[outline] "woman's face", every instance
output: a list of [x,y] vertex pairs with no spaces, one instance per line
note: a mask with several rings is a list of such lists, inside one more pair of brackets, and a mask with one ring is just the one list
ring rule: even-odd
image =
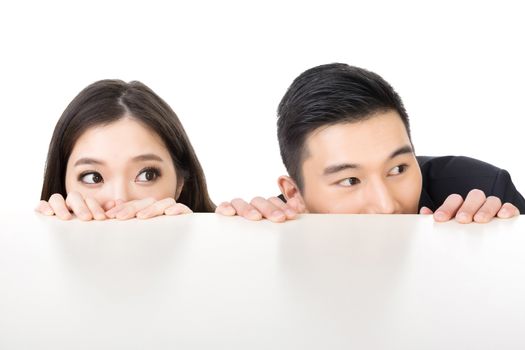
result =
[[125,117],[113,123],[90,128],[79,137],[68,160],[65,179],[67,193],[74,191],[79,192],[84,198],[89,197],[93,198],[102,205],[112,200],[121,200],[126,201],[151,197],[158,200],[170,197],[175,198],[180,192],[182,184],[178,184],[175,168],[171,157],[164,143],[156,133],[145,127],[141,123],[130,117]]

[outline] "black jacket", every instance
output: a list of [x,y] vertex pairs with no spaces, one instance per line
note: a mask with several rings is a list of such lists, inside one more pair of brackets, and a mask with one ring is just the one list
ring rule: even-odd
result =
[[434,211],[439,207],[450,194],[456,193],[465,198],[469,191],[473,189],[479,189],[483,191],[486,196],[497,196],[503,203],[508,202],[513,204],[519,209],[521,214],[525,214],[525,200],[515,187],[508,172],[492,165],[475,159],[459,156],[432,157],[422,156],[418,156],[417,159],[421,169],[423,181],[423,186],[419,204],[419,208],[425,206]]

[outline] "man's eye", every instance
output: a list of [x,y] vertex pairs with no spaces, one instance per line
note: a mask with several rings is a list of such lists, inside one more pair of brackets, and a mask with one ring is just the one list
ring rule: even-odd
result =
[[398,175],[405,172],[408,167],[408,165],[404,164],[397,166],[392,169],[389,173],[389,175]]
[[358,178],[352,177],[351,178],[347,178],[339,182],[338,185],[346,187],[349,187],[354,186],[360,183],[360,181]]
[[136,179],[137,182],[151,182],[155,180],[160,176],[160,172],[158,169],[152,168],[148,168],[143,170],[138,174],[138,175]]
[[86,184],[97,184],[103,182],[103,179],[100,173],[96,172],[92,172],[88,173],[85,173],[80,176],[80,181]]

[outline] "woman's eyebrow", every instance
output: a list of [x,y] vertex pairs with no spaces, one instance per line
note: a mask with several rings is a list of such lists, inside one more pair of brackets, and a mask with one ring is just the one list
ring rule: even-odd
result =
[[105,164],[103,161],[92,158],[87,158],[81,158],[76,161],[74,165],[74,166],[85,165],[94,165],[92,164],[99,165],[103,165]]
[[[79,159],[75,162],[74,166],[85,165],[105,165],[104,161],[93,158],[85,157]],[[143,154],[132,158],[132,161],[135,162],[150,161],[154,161],[163,162],[162,158],[154,154]]]
[[163,159],[160,157],[154,154],[153,154],[149,154],[138,155],[138,156],[132,158],[132,161],[136,162],[147,161],[154,161],[163,162]]

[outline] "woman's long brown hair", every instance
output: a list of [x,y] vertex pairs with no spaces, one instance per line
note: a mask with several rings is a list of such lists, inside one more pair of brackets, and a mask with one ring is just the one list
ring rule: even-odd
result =
[[52,194],[59,193],[66,198],[65,177],[67,163],[73,148],[78,138],[88,129],[94,126],[110,124],[126,116],[133,118],[152,130],[160,136],[165,144],[174,163],[177,175],[184,184],[177,202],[184,204],[196,212],[214,212],[215,206],[209,197],[204,173],[185,131],[177,116],[167,103],[141,82],[135,81],[128,83],[118,80],[100,80],[88,86],[77,95],[66,108],[56,126],[50,144],[47,159],[41,196],[41,200],[48,200]]

